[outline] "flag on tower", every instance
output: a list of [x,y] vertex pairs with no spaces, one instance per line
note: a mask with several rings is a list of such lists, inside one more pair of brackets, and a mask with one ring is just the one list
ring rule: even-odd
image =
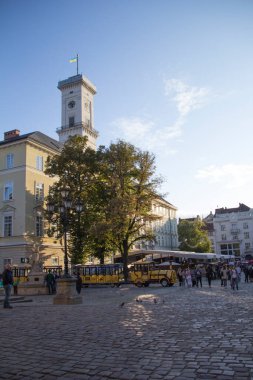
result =
[[71,63],[77,62],[77,57],[73,58],[68,61]]

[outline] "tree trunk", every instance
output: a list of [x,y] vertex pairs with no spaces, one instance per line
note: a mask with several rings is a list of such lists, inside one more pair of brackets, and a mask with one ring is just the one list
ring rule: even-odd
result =
[[122,255],[123,263],[123,269],[124,279],[126,283],[128,280],[128,247],[127,240],[123,240],[123,251]]

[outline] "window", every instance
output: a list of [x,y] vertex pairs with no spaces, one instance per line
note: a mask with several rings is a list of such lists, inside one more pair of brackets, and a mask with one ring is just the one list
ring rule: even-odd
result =
[[12,216],[4,216],[4,237],[8,237],[12,236]]
[[244,232],[244,237],[245,239],[249,239],[249,232]]
[[248,223],[246,222],[243,223],[243,228],[246,229],[248,229]]
[[245,250],[249,250],[250,248],[250,243],[245,243]]
[[69,127],[73,127],[75,123],[75,118],[73,117],[69,117]]
[[36,169],[42,171],[43,171],[43,157],[41,156],[37,156],[36,159]]
[[225,231],[226,230],[226,226],[225,225],[221,225],[221,231]]
[[59,264],[59,260],[58,257],[51,257],[51,263],[53,266],[57,266]]
[[28,264],[29,262],[29,258],[23,257],[21,258],[20,259],[20,263],[23,264]]
[[36,218],[36,236],[43,236],[43,219],[41,215],[37,215]]
[[8,169],[13,168],[14,164],[14,154],[12,153],[8,154],[6,156],[6,168]]
[[221,240],[226,240],[226,234],[222,234],[221,236]]
[[42,201],[44,198],[44,184],[40,183],[36,183],[35,190],[35,197],[36,201]]
[[234,231],[237,227],[237,224],[236,223],[232,223],[232,228]]
[[12,259],[10,258],[4,258],[3,261],[4,266],[8,264],[12,265]]
[[13,198],[13,183],[11,182],[7,182],[6,184],[5,182],[4,189],[4,200],[12,200]]
[[232,254],[236,256],[240,256],[240,248],[239,243],[234,243],[232,244],[221,244],[220,247],[220,253],[224,255],[230,254],[228,255],[231,255]]

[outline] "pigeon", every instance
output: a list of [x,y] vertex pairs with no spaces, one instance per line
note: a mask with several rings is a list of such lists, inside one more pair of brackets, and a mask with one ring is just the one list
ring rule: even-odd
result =
[[137,298],[136,301],[136,302],[140,303],[138,302],[142,302],[142,300]]
[[157,299],[154,298],[154,303],[157,304]]
[[122,302],[120,305],[120,307],[123,307],[125,303],[126,302]]

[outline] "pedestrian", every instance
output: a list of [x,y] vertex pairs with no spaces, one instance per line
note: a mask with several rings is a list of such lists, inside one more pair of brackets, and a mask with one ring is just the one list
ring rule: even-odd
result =
[[82,293],[81,292],[82,286],[82,279],[79,272],[77,274],[76,285],[76,289],[78,294]]
[[223,268],[222,268],[220,273],[221,277],[221,286],[227,287],[228,273],[228,271],[225,265],[224,264]]
[[192,281],[191,272],[189,268],[187,268],[185,272],[185,279],[187,287],[192,287]]
[[249,268],[246,266],[245,265],[243,272],[244,270],[245,279],[245,283],[248,283],[249,281]]
[[182,286],[183,282],[183,275],[182,270],[183,269],[179,268],[177,274],[178,279],[179,283],[179,286]]
[[197,282],[196,275],[196,271],[197,270],[193,269],[189,272],[191,272],[192,286],[192,287],[196,286]]
[[202,288],[202,273],[200,268],[197,268],[196,271],[196,278],[197,286],[198,288],[200,284],[201,288]]
[[211,266],[210,263],[206,269],[206,275],[208,282],[209,288],[211,288],[211,283],[213,276],[213,271]]
[[49,270],[49,271],[45,277],[45,281],[47,288],[48,286],[48,290],[49,294],[51,294],[55,293],[55,288],[56,290],[55,283],[55,278],[53,274],[52,275],[51,270]]
[[18,286],[20,281],[19,278],[16,278],[13,283],[13,285],[14,295],[18,295]]
[[249,281],[252,282],[253,282],[253,268],[251,264],[248,268],[249,272]]
[[237,274],[237,278],[238,282],[239,283],[241,279],[241,269],[240,265],[237,265],[235,269],[236,269]]
[[232,267],[231,272],[231,287],[234,291],[236,287],[237,291],[238,289],[238,274],[235,267]]
[[10,297],[11,293],[11,289],[13,284],[13,276],[10,264],[6,264],[3,273],[2,277],[3,285],[5,293],[4,306],[4,308],[8,308],[11,309],[12,307],[9,302]]

